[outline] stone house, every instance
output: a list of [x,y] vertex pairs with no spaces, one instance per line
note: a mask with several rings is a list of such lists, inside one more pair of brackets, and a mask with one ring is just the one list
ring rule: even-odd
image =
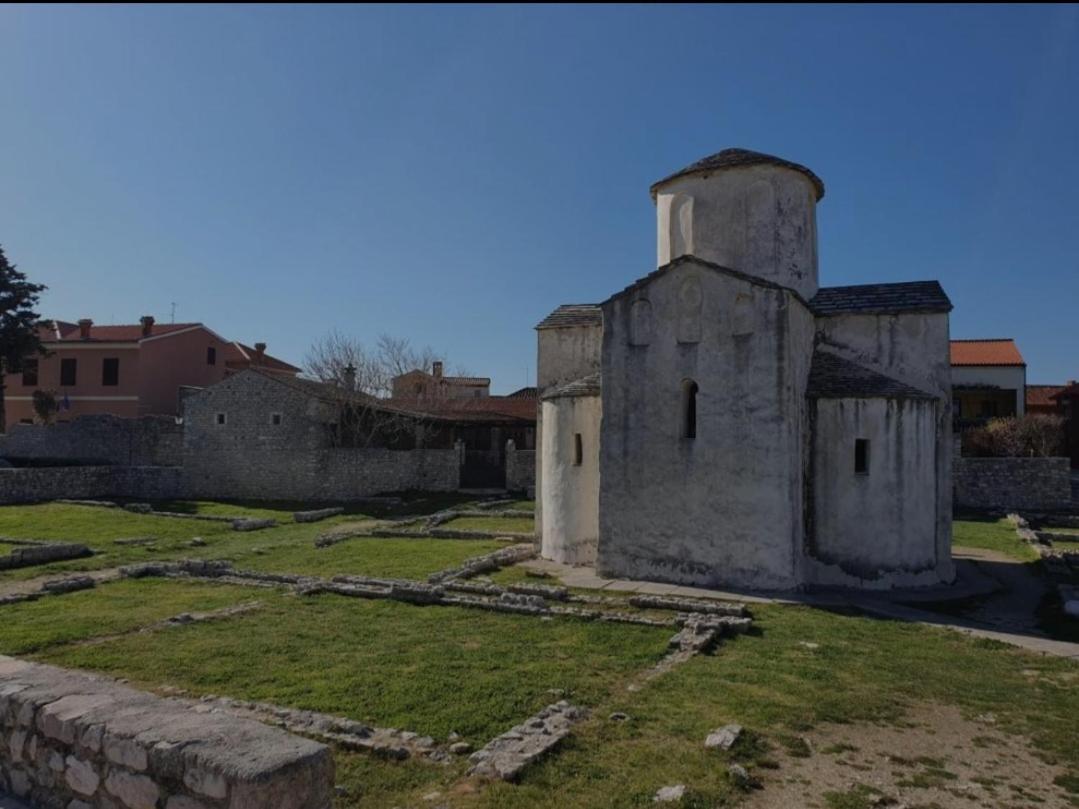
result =
[[254,348],[226,339],[200,323],[162,324],[145,315],[137,325],[95,325],[90,318],[73,323],[52,320],[40,326],[40,337],[48,355],[26,360],[19,372],[5,375],[7,425],[0,425],[0,432],[8,425],[34,422],[33,393],[39,390],[53,392],[62,406],[56,420],[63,422],[85,415],[110,415],[130,418],[147,415],[177,415],[182,390],[209,386],[238,371],[251,367],[291,376],[301,370],[266,353],[266,345],[258,342]]
[[443,375],[443,362],[434,361],[431,373],[416,369],[394,377],[391,381],[391,394],[392,398],[431,399],[483,398],[490,395],[490,379],[477,377],[447,376]]
[[538,426],[537,515],[543,556],[570,564],[594,564],[602,575],[700,585],[782,590],[820,584],[873,588],[928,585],[952,580],[949,301],[937,281],[819,288],[815,207],[824,194],[823,182],[804,166],[759,153],[731,148],[692,165],[652,186],[658,221],[658,269],[600,303],[561,306],[538,325],[538,383],[542,404]]

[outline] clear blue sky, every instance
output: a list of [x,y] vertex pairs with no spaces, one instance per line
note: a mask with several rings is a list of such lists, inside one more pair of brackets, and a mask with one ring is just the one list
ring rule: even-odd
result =
[[382,331],[430,344],[508,393],[535,375],[535,323],[559,303],[599,301],[655,267],[655,225],[649,183],[727,145],[758,149],[805,163],[824,179],[828,192],[817,213],[824,285],[938,278],[954,300],[953,337],[1016,337],[1028,361],[1030,383],[1079,378],[1079,6],[1061,7],[424,7],[6,7],[0,11],[0,243],[23,270],[49,286],[42,313],[61,318],[133,323],[144,313],[206,323],[232,339],[265,340],[276,355],[299,362],[310,342],[334,326],[369,342]]

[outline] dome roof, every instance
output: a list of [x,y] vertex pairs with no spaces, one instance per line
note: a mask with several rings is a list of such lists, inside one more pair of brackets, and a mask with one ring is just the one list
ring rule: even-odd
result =
[[708,174],[722,169],[758,165],[773,165],[798,171],[807,177],[814,185],[818,202],[824,195],[824,186],[822,180],[808,168],[799,164],[766,154],[739,148],[728,148],[698,161],[653,184],[650,189],[651,194],[654,199],[659,188],[666,183],[683,176],[699,174]]

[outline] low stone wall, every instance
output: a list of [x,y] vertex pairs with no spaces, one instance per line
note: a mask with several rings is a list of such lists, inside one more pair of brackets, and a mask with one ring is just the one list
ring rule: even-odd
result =
[[144,499],[168,499],[180,496],[182,480],[181,470],[176,467],[144,467],[82,466],[78,467],[0,468],[0,505],[37,502],[58,499],[93,499],[115,497],[126,497]]
[[172,416],[148,416],[137,418],[124,418],[108,415],[80,416],[69,423],[46,425],[13,424],[5,435],[0,435],[0,457],[29,461],[64,461],[87,464],[141,466],[179,466],[182,454],[182,428]]
[[517,450],[513,441],[509,441],[507,445],[506,458],[506,489],[510,491],[523,492],[533,497],[535,488],[536,454],[535,450]]
[[987,510],[1064,510],[1072,507],[1069,460],[1065,458],[975,458],[962,457],[954,459],[953,477],[957,507]]
[[334,764],[329,748],[256,722],[205,709],[192,702],[163,699],[100,677],[0,656],[0,793],[7,791],[43,807],[153,809],[250,809],[273,806],[277,809],[329,809],[332,800]]
[[239,446],[230,451],[188,451],[184,460],[184,488],[188,497],[299,500],[310,502],[350,501],[388,492],[415,490],[434,491],[455,491],[460,487],[460,453],[456,449],[399,451],[380,449],[353,449],[343,448],[304,450],[278,449],[246,449]]

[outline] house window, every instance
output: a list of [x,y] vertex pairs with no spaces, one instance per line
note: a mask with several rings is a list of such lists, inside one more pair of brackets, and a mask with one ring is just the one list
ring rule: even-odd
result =
[[583,464],[583,453],[582,436],[580,433],[576,433],[574,437],[574,465],[579,466]]
[[216,365],[216,348],[212,346],[207,348],[206,357],[206,364],[212,366]]
[[226,425],[227,421],[226,414],[224,413],[217,413],[215,420],[217,425]]
[[282,423],[282,414],[278,413],[272,413],[270,421],[272,426],[280,426]]
[[697,431],[697,396],[699,389],[697,383],[691,380],[685,380],[682,385],[681,426],[681,438],[689,440],[695,439]]
[[855,444],[855,474],[868,474],[869,452],[869,441],[865,439],[856,439]]
[[997,407],[997,402],[992,400],[983,400],[981,403],[981,418],[988,418],[998,416]]
[[77,373],[77,360],[72,357],[67,359],[61,359],[60,368],[60,386],[72,386],[76,385]]
[[23,361],[22,372],[22,386],[34,387],[38,385],[38,370],[39,368],[37,359],[28,359]]
[[102,386],[117,386],[119,382],[119,358],[103,358],[102,375]]

